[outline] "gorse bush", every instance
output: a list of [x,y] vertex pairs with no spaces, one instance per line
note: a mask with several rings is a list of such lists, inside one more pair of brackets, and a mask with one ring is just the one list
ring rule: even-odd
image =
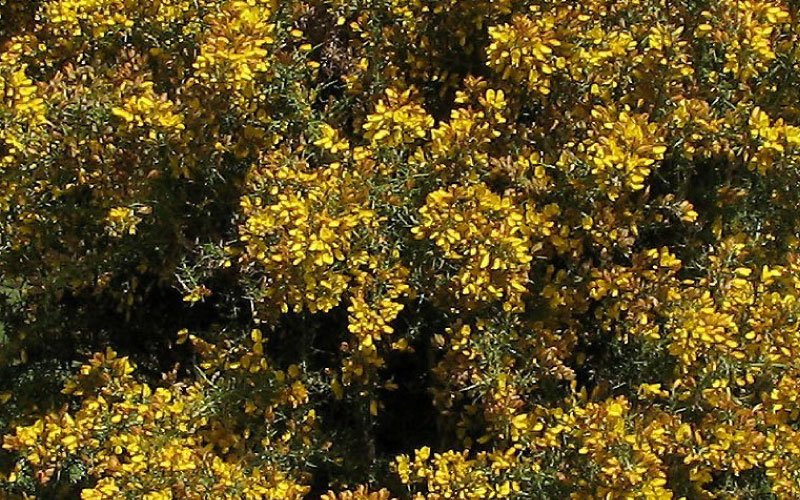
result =
[[800,495],[800,6],[795,0],[38,0],[0,1],[0,499],[186,500],[797,499]]

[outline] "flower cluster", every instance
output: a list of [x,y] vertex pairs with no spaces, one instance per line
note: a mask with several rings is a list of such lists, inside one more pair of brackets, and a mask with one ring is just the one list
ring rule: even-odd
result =
[[521,308],[521,295],[527,290],[526,285],[532,259],[530,239],[527,234],[524,213],[514,205],[512,198],[499,196],[482,184],[472,186],[454,186],[445,190],[438,190],[428,194],[425,206],[420,209],[420,225],[410,230],[418,238],[432,240],[445,259],[456,262],[458,270],[452,281],[454,297],[470,302],[483,302],[502,301],[505,309]]
[[366,263],[368,257],[363,246],[359,245],[359,234],[375,224],[375,212],[365,207],[367,194],[357,173],[347,171],[342,165],[334,164],[322,168],[302,167],[302,163],[295,163],[292,167],[275,165],[272,161],[303,161],[280,157],[267,160],[263,168],[253,170],[249,181],[253,188],[252,194],[245,195],[241,200],[242,212],[246,218],[242,224],[240,240],[246,244],[242,262],[264,272],[268,284],[262,289],[266,296],[261,300],[269,300],[281,311],[308,309],[312,312],[329,310],[338,304],[351,278],[351,271]]
[[221,424],[204,415],[204,389],[199,385],[150,388],[149,384],[136,382],[130,362],[109,351],[97,354],[80,369],[80,374],[65,385],[64,392],[81,399],[76,412],[63,410],[48,414],[28,426],[20,426],[4,439],[3,448],[19,453],[24,459],[18,462],[8,479],[13,483],[23,470],[32,469],[43,484],[48,483],[61,463],[75,463],[97,483],[82,490],[79,497],[84,500],[101,500],[133,495],[151,500],[196,497],[213,492],[216,498],[261,498],[300,499],[308,491],[276,466],[250,463],[246,460],[232,461],[226,459],[224,450],[231,446],[217,430]]

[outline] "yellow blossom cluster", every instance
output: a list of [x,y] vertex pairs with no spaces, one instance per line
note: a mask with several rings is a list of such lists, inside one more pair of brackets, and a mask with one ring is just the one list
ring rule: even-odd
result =
[[417,239],[432,240],[445,259],[455,262],[459,269],[452,282],[454,296],[469,303],[501,301],[505,310],[520,309],[522,295],[525,291],[532,258],[532,249],[526,229],[524,212],[515,205],[512,198],[499,196],[483,185],[479,184],[474,186],[455,186],[428,194],[425,206],[420,209],[420,224],[411,230]]
[[126,207],[115,207],[110,210],[107,217],[109,231],[114,235],[119,237],[128,234],[132,235],[136,233],[137,225],[141,222],[141,218],[137,216],[132,208]]
[[450,451],[432,454],[428,446],[415,451],[413,462],[405,455],[397,458],[395,465],[398,474],[402,482],[409,485],[419,484],[426,494],[418,493],[412,498],[417,499],[439,500],[449,498],[458,498],[468,500],[475,500],[485,498],[507,498],[512,491],[519,491],[518,484],[504,483],[496,489],[490,481],[492,466],[491,458],[483,453],[473,459],[469,458],[467,452],[458,452]]
[[786,124],[782,118],[772,121],[765,111],[758,107],[754,107],[749,118],[750,136],[755,141],[749,161],[751,168],[757,169],[762,174],[766,174],[768,169],[777,163],[780,164],[797,165],[797,150],[800,145],[800,127]]
[[[137,91],[140,95],[128,97],[121,106],[113,108],[111,112],[114,116],[138,126],[149,125],[161,128],[179,131],[184,129],[181,116],[173,112],[174,104],[166,100],[158,99],[153,90],[153,82],[144,82]],[[124,92],[124,88],[120,90]]]
[[613,200],[626,190],[641,190],[655,163],[663,158],[667,146],[655,143],[657,125],[647,122],[647,116],[639,115],[630,115],[624,111],[617,113],[611,109],[592,109],[593,126],[589,133],[589,139],[586,144],[586,161],[589,165],[599,187],[603,191]]
[[555,34],[560,20],[556,14],[537,15],[525,16],[518,15],[513,18],[512,23],[493,26],[487,30],[492,42],[487,49],[487,57],[493,68],[501,74],[503,78],[524,82],[531,89],[542,95],[550,95],[552,75],[566,66],[567,60],[559,54],[561,42]]
[[388,87],[385,92],[385,99],[379,100],[372,113],[367,116],[363,128],[366,137],[372,144],[390,147],[424,138],[428,131],[433,125],[433,120],[419,104],[414,101],[411,87],[402,92]]
[[132,2],[100,0],[60,0],[47,3],[44,8],[44,12],[53,35],[65,37],[79,37],[86,31],[89,36],[100,38],[108,31],[118,26],[129,29],[135,23],[130,16]]
[[298,163],[292,168],[276,162],[291,161],[291,158],[267,158],[263,167],[252,172],[253,193],[242,198],[241,202],[243,213],[247,218],[242,226],[240,239],[247,245],[241,261],[249,265],[256,265],[268,281],[264,289],[264,300],[270,301],[282,311],[307,309],[312,312],[329,310],[338,304],[351,278],[351,271],[369,260],[364,248],[358,245],[360,233],[374,225],[376,214],[364,206],[367,196],[357,174],[347,171],[341,164],[332,164],[319,169],[308,166],[303,170]]
[[443,182],[459,180],[464,177],[475,179],[477,173],[489,168],[489,148],[502,136],[503,126],[506,121],[507,104],[503,90],[487,89],[487,81],[471,77],[465,84],[466,90],[457,90],[455,102],[467,106],[455,108],[451,111],[449,120],[440,122],[438,126],[432,130],[430,143],[418,148],[415,152],[412,161],[420,165],[431,164],[437,176]]
[[383,489],[376,491],[371,491],[363,485],[361,485],[354,490],[347,490],[339,492],[338,494],[331,491],[321,496],[321,500],[390,500],[390,493],[387,489]]
[[208,24],[209,29],[200,40],[200,52],[192,65],[196,72],[196,77],[201,84],[208,84],[212,88],[217,85],[240,92],[253,93],[252,81],[269,69],[268,46],[276,42],[273,35],[276,26],[269,22],[273,8],[273,2],[264,0],[254,1],[231,0],[214,7],[203,21]]
[[[0,133],[0,141],[3,146],[3,156],[0,160],[0,168],[12,166],[15,158],[26,145],[22,141],[24,136],[46,120],[44,112],[44,101],[37,94],[37,88],[26,75],[26,66],[19,63],[19,54],[10,51],[0,56],[5,71],[0,72],[0,95],[4,96],[0,109],[4,122],[4,126]],[[17,50],[22,49],[18,45]]]
[[218,434],[213,431],[216,423],[203,414],[204,389],[199,385],[150,388],[149,384],[137,382],[133,374],[134,369],[127,358],[119,358],[112,350],[97,354],[80,369],[80,375],[66,384],[63,392],[82,398],[75,413],[62,410],[48,414],[29,426],[20,426],[4,439],[3,448],[17,452],[23,457],[9,477],[13,483],[23,467],[36,470],[41,482],[47,484],[62,461],[77,461],[97,483],[92,487],[84,488],[79,495],[82,500],[101,500],[133,495],[152,500],[197,497],[213,493],[216,498],[230,499],[241,498],[300,499],[307,490],[275,466],[254,467],[245,461],[234,462],[215,452],[215,446],[220,446]]

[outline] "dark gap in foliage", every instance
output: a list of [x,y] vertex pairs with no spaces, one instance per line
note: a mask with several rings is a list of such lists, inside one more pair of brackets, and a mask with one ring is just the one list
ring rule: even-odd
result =
[[445,424],[443,416],[433,403],[432,385],[434,381],[431,372],[437,361],[437,353],[433,350],[432,339],[435,333],[445,331],[446,322],[442,313],[426,300],[408,304],[395,321],[394,338],[408,338],[413,352],[392,352],[387,355],[385,372],[392,374],[391,381],[398,386],[393,390],[381,390],[380,398],[386,407],[377,415],[376,442],[378,454],[390,458],[401,453],[413,453],[414,449],[427,445],[442,449],[453,441],[453,436],[443,434]]
[[0,47],[4,50],[3,45],[12,37],[17,36],[30,29],[33,23],[35,14],[38,11],[41,0],[4,0],[0,5]]

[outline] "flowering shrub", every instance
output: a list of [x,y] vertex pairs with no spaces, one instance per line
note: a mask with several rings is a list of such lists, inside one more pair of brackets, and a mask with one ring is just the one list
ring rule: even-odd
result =
[[800,499],[800,143],[800,4],[793,0],[460,0],[0,0],[0,478],[0,499],[290,500],[678,499]]

